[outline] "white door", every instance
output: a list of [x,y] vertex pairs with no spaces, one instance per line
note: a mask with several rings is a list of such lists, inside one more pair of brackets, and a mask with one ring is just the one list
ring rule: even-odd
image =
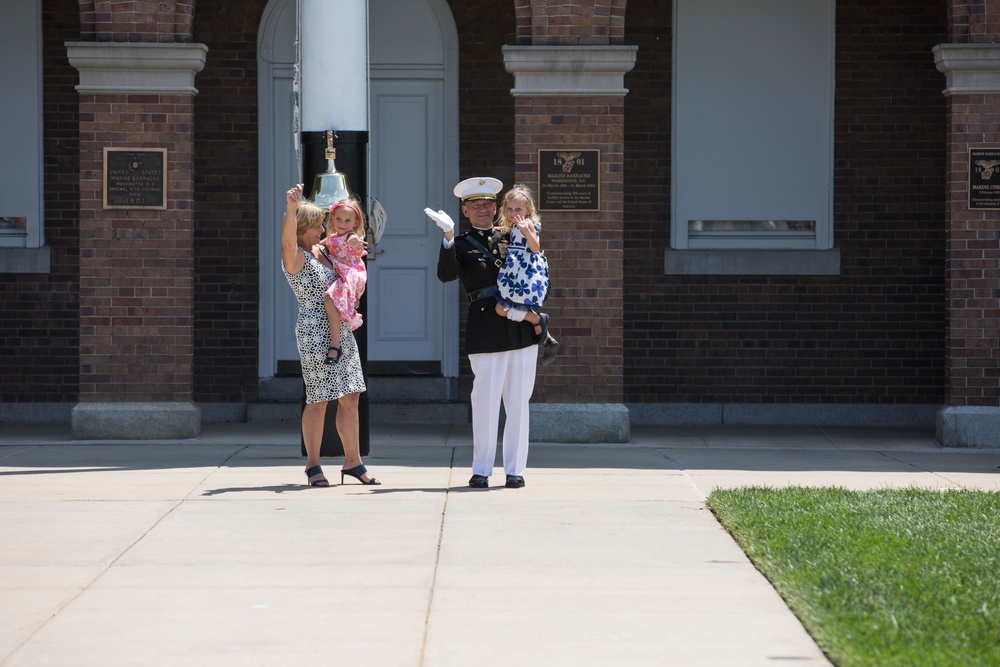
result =
[[[436,279],[436,263],[442,234],[423,213],[424,206],[447,209],[457,220],[458,207],[450,188],[458,179],[457,60],[457,32],[446,0],[369,0],[370,104],[368,194],[379,199],[389,218],[379,246],[371,250],[368,266],[367,309],[369,372],[432,372],[455,378],[458,372],[456,284],[443,285]],[[295,301],[276,260],[279,252],[277,226],[283,203],[276,200],[290,184],[284,165],[295,165],[291,126],[291,106],[281,109],[280,97],[291,94],[291,61],[278,65],[265,61],[265,53],[272,61],[281,54],[294,53],[294,16],[290,26],[283,17],[294,13],[294,0],[270,0],[261,25],[260,63],[270,71],[261,74],[261,263],[262,277],[260,377],[273,377],[279,361],[298,361],[289,315],[294,324]],[[265,107],[264,78],[276,101]],[[265,125],[275,140],[265,138]]]
[[370,193],[382,202],[389,216],[385,234],[369,261],[369,306],[368,349],[369,368],[376,373],[380,366],[391,372],[429,372],[457,376],[457,311],[455,307],[455,284],[444,286],[435,277],[442,232],[423,214],[423,208],[448,209],[457,220],[457,206],[450,189],[457,180],[457,33],[445,0],[369,0],[370,42]]
[[282,273],[280,262],[280,224],[285,205],[284,194],[300,177],[295,151],[296,137],[293,128],[293,82],[295,59],[296,6],[294,0],[271,0],[263,13],[258,42],[258,86],[259,110],[258,175],[260,297],[259,328],[259,378],[274,377],[279,360],[299,361],[294,331],[297,309],[295,298]]
[[445,175],[442,136],[441,81],[428,80],[373,79],[371,83],[371,133],[372,191],[383,204],[389,216],[386,232],[369,261],[369,304],[368,355],[370,367],[379,367],[374,362],[415,362],[410,369],[440,373],[444,324],[442,284],[436,278],[436,264],[441,241],[441,231],[422,213],[425,206],[444,207],[441,196]]

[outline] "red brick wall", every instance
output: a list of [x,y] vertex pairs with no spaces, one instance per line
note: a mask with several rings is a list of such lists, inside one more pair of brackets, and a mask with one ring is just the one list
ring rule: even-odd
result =
[[[80,94],[80,401],[192,401],[192,286],[193,282],[191,192],[192,146],[189,133],[193,122],[192,97],[184,95],[108,95]],[[103,151],[104,147],[167,148],[167,210],[103,209]]]
[[995,95],[962,95],[951,97],[949,109],[949,177],[947,185],[948,214],[947,239],[947,278],[948,326],[946,334],[946,405],[959,407],[972,406],[996,406],[1000,400],[1000,365],[997,360],[1000,343],[1000,218],[997,211],[970,210],[968,206],[968,147],[1000,146],[1000,129],[997,122],[1000,109]]
[[172,0],[168,2],[154,2],[150,0],[80,0],[75,10],[81,18],[83,41],[116,42],[191,42],[191,24],[196,0]]
[[626,0],[515,0],[518,45],[619,45],[623,43],[624,17],[626,10]]
[[200,93],[194,98],[195,196],[195,364],[195,400],[201,402],[233,402],[257,400],[259,269],[258,252],[257,32],[266,0],[219,0],[199,4],[195,17],[195,41],[209,47],[205,67],[194,81]]
[[514,86],[513,75],[507,72],[504,66],[502,46],[514,43],[515,21],[513,3],[484,0],[469,2],[449,0],[458,31],[459,51],[460,179],[483,174],[494,176],[506,184],[511,184],[514,173],[514,103],[510,91]]
[[0,402],[71,402],[76,400],[78,389],[78,266],[78,139],[77,94],[73,87],[77,82],[77,71],[68,63],[64,42],[79,39],[79,14],[75,0],[47,0],[43,6],[43,66],[45,81],[43,96],[45,240],[51,254],[51,272],[47,274],[18,274],[0,273],[0,302],[3,314],[0,320]]
[[[968,148],[1000,145],[1000,132],[997,124],[1000,108],[995,95],[955,95],[948,99],[948,129],[946,271],[947,318],[948,324],[945,336],[946,356],[946,405],[958,407],[975,406],[996,406],[1000,400],[1000,369],[996,359],[1000,341],[1000,221],[996,211],[968,210]],[[952,22],[950,43],[996,43],[1000,37],[1000,1],[976,2],[951,0],[948,4]]]
[[626,402],[847,403],[940,403],[943,397],[944,122],[943,76],[935,69],[930,49],[946,40],[947,18],[943,3],[926,0],[908,3],[857,0],[837,2],[837,80],[835,122],[835,245],[842,252],[842,275],[835,277],[663,276],[663,250],[669,247],[671,4],[665,0],[631,0],[628,4],[625,43],[639,45],[637,66],[626,78],[625,185],[625,326]]
[[1000,0],[947,0],[950,22],[948,43],[980,43],[995,42],[1000,29]]
[[550,314],[552,334],[562,343],[559,363],[540,369],[536,381],[535,401],[546,402],[592,403],[623,403],[622,366],[622,274],[623,232],[619,221],[622,214],[622,122],[624,103],[621,97],[518,97],[514,99],[517,112],[517,178],[537,193],[538,149],[583,148],[600,150],[601,212],[542,211],[542,244],[550,265],[553,286],[544,310]]

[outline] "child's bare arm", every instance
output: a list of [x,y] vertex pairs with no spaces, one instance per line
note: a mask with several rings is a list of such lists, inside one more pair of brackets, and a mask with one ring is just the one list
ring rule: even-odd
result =
[[360,238],[357,234],[351,233],[348,238],[347,242],[349,246],[355,249],[364,249],[367,247],[367,243]]

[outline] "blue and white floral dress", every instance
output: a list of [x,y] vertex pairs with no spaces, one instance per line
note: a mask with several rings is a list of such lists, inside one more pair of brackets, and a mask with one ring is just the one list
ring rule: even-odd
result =
[[[512,227],[505,261],[499,272],[497,285],[499,292],[497,300],[505,306],[526,309],[542,306],[549,290],[549,270],[547,260],[543,252],[533,253],[528,246],[526,237],[516,227]],[[536,225],[536,235],[540,231]]]

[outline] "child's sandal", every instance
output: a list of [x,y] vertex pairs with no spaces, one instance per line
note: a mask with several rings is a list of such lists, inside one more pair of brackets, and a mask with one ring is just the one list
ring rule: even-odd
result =
[[539,313],[540,322],[533,326],[539,327],[540,331],[535,336],[535,343],[542,343],[548,338],[548,328],[549,316],[545,313]]
[[[329,346],[327,355],[325,358],[324,363],[327,365],[336,365],[340,358],[341,353],[341,349],[333,346]],[[328,356],[330,351],[335,351],[338,355],[333,357]]]

